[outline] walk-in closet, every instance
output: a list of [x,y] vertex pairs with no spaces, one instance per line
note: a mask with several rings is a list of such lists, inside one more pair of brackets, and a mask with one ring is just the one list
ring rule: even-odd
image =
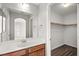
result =
[[51,20],[50,18],[51,23],[50,21],[51,27],[50,25],[51,29],[51,55],[54,56],[76,56],[77,54],[77,4],[70,4],[68,5],[64,3],[63,4],[61,3],[54,3],[56,4],[52,4],[51,7]]

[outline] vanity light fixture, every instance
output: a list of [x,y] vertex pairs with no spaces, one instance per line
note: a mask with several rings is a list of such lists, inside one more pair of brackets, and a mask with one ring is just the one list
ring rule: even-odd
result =
[[63,3],[62,6],[64,7],[68,7],[72,5],[71,3]]
[[29,4],[27,3],[19,3],[20,7],[25,10],[29,10]]

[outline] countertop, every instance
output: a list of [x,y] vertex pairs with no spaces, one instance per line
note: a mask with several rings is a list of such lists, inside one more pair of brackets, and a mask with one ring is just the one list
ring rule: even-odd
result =
[[29,39],[29,42],[24,42],[24,43],[20,41],[16,40],[11,40],[13,41],[8,41],[1,43],[0,44],[0,55],[3,54],[15,51],[23,49],[32,47],[37,45],[44,44],[45,44],[45,41],[43,40],[32,40],[30,41]]

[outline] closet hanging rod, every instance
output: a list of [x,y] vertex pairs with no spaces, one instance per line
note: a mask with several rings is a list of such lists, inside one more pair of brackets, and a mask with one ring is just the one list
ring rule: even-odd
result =
[[69,26],[78,25],[76,24],[67,24],[55,23],[50,23],[52,24],[61,25],[65,26]]

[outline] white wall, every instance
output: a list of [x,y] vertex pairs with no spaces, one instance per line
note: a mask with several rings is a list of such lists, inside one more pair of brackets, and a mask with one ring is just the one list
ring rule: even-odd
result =
[[77,4],[77,54],[79,57],[79,4]]
[[50,15],[51,19],[50,22],[51,20],[51,24],[52,22],[59,23],[63,23],[64,19],[63,21],[63,17],[54,12],[53,11],[52,9],[51,13],[51,17]]
[[77,47],[77,26],[75,25],[71,26],[65,26],[64,35],[64,44],[71,45],[69,46]]
[[[69,26],[65,26],[64,31],[64,44],[71,45],[69,46],[77,47],[77,25],[73,25]],[[67,24],[77,24],[77,13],[71,13],[73,14],[66,15],[64,18],[64,23]]]
[[51,24],[51,45],[52,43],[51,47],[53,48],[50,49],[54,49],[64,44],[64,39],[63,41],[64,38],[64,34],[63,36],[64,32],[64,26],[61,25]]
[[64,24],[77,24],[77,13],[76,12],[65,16],[64,15],[64,19],[62,20],[64,20]]
[[49,13],[50,7],[49,9],[49,4],[40,4],[39,9],[39,14],[38,27],[39,31],[37,32],[39,32],[38,39],[41,40],[39,39],[45,40],[46,44],[46,55],[49,56],[51,55],[50,42],[50,21],[48,15],[49,17]]

